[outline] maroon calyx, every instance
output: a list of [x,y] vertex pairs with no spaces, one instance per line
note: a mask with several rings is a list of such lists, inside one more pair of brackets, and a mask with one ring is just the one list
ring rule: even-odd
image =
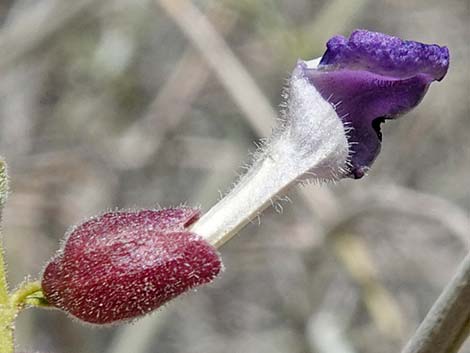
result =
[[212,281],[222,270],[222,262],[216,249],[201,237],[189,231],[187,227],[199,218],[199,210],[182,207],[173,209],[155,210],[145,210],[133,212],[111,212],[92,219],[76,227],[71,231],[62,248],[47,266],[43,274],[42,286],[45,297],[50,304],[86,322],[97,324],[105,324],[138,317],[155,309],[179,295],[195,287]]

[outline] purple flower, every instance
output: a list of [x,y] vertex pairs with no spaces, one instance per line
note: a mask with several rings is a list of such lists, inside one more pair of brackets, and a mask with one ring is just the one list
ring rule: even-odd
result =
[[349,177],[361,178],[376,158],[380,150],[382,137],[379,125],[387,119],[393,119],[409,111],[420,102],[432,82],[442,80],[447,71],[449,63],[449,52],[447,48],[436,45],[428,45],[412,41],[404,41],[396,37],[364,30],[355,30],[348,39],[338,35],[328,40],[326,52],[318,63],[299,61],[296,71],[309,80],[324,98],[332,104],[343,123],[349,129],[348,138],[350,145],[350,162]]
[[43,275],[42,286],[45,297],[51,305],[63,310],[84,321],[97,324],[105,324],[137,317],[157,308],[173,298],[195,287],[212,281],[222,269],[222,262],[215,248],[199,236],[189,231],[188,227],[199,218],[199,210],[184,207],[180,208],[159,210],[145,210],[133,212],[111,212],[92,219],[73,229],[59,252],[48,264]]

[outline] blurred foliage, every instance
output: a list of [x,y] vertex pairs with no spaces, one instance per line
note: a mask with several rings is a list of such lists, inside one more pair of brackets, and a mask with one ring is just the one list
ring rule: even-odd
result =
[[[432,86],[422,105],[401,121],[385,125],[383,151],[368,177],[359,181],[345,180],[336,185],[308,186],[311,199],[300,198],[295,190],[290,194],[293,204],[284,204],[282,216],[270,208],[262,218],[262,226],[250,225],[222,251],[227,270],[212,286],[177,300],[134,325],[98,329],[82,325],[59,312],[33,310],[22,313],[17,322],[18,348],[55,353],[125,352],[246,353],[305,352],[352,353],[394,353],[402,346],[426,313],[469,246],[470,119],[469,26],[470,12],[468,0],[437,1],[297,0],[245,0],[194,1],[218,31],[273,107],[277,106],[284,81],[298,56],[306,59],[322,55],[325,41],[334,34],[348,35],[355,27],[391,33],[402,37],[449,46],[452,57],[451,71],[443,82]],[[0,152],[9,163],[12,194],[4,213],[4,231],[11,284],[17,285],[28,273],[36,277],[69,226],[107,209],[166,206],[187,202],[207,208],[233,183],[256,139],[262,137],[193,46],[155,0],[77,0],[72,3],[55,0],[16,0],[0,2]],[[348,244],[360,254],[354,262],[338,241],[348,235]],[[401,329],[387,330],[390,316]],[[462,352],[470,353],[468,343]]]

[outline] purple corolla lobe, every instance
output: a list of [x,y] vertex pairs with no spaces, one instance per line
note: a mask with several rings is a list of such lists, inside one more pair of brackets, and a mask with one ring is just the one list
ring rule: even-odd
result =
[[449,63],[449,53],[447,48],[436,45],[429,45],[413,41],[403,40],[397,37],[365,30],[355,30],[348,40],[342,36],[336,36],[330,39],[327,44],[327,49],[320,62],[320,66],[327,66],[334,65],[351,69],[366,70],[379,74],[399,78],[407,78],[418,73],[430,75],[434,80],[441,80],[446,74]]
[[407,112],[420,103],[432,81],[441,81],[447,72],[449,61],[449,52],[447,48],[436,45],[428,45],[412,41],[404,41],[396,37],[364,30],[355,30],[348,39],[338,35],[328,41],[327,50],[316,67],[312,67],[305,62],[298,63],[304,75],[315,87],[323,98],[330,102],[348,130],[348,138],[350,145],[350,160],[349,177],[362,178],[380,152],[382,138],[379,125],[386,119],[393,119]]

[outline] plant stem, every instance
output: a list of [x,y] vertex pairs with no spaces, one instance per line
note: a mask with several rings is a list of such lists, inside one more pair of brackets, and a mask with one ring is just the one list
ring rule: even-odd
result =
[[[9,304],[8,286],[5,267],[2,236],[0,233],[0,353],[13,353],[14,346],[13,341],[13,321],[16,314]],[[8,192],[8,179],[6,171],[6,166],[4,161],[0,158],[0,222],[1,222],[3,206],[6,200]]]
[[28,303],[32,303],[27,298],[32,295],[37,293],[42,297],[42,290],[40,281],[34,281],[32,282],[26,282],[21,286],[14,292],[10,295],[9,302],[11,307],[20,309],[24,307]]
[[470,329],[470,252],[465,258],[451,281],[444,290],[402,352],[403,353],[456,353],[469,335]]
[[[39,281],[25,283],[13,293],[9,297],[7,294],[7,301],[0,303],[0,353],[14,353],[14,321],[20,310],[24,308],[27,305],[42,306],[41,293],[41,285]],[[31,301],[28,297],[38,292],[39,299],[33,298]]]
[[[8,286],[6,276],[2,236],[0,233],[0,305],[8,303]],[[2,212],[4,204],[6,200],[8,192],[8,179],[7,175],[5,162],[0,158],[0,228],[1,226],[2,216]]]
[[14,328],[13,326],[13,322],[16,316],[16,311],[12,309],[12,308],[5,304],[0,304],[0,353],[14,353],[14,347],[13,332]]
[[[2,306],[8,304],[8,288],[6,279],[5,266],[3,256],[3,248],[0,243],[0,311],[2,307]],[[1,239],[0,242],[1,244]]]

